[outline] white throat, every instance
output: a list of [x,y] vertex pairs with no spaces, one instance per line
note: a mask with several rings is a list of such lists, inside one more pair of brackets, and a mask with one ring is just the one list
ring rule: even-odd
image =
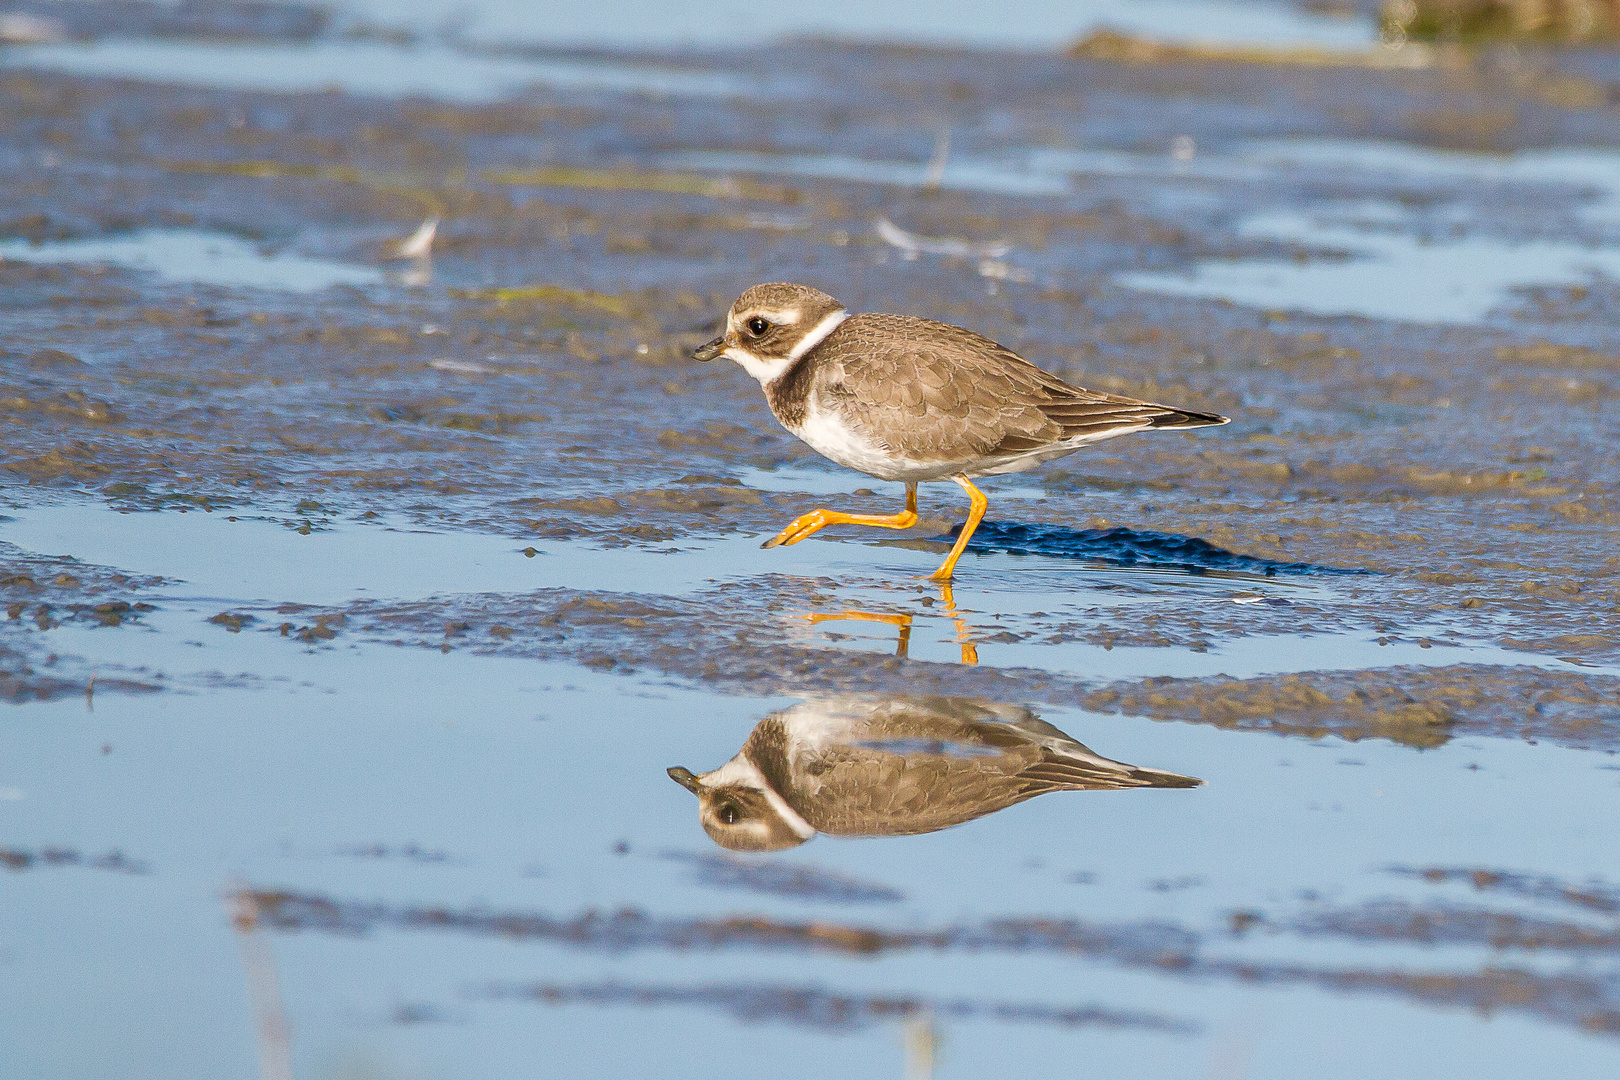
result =
[[761,358],[739,346],[729,347],[721,354],[734,361],[762,385],[767,385],[779,378],[795,363],[807,353],[818,345],[849,317],[848,310],[840,309],[829,314],[808,330],[785,357],[771,358]]

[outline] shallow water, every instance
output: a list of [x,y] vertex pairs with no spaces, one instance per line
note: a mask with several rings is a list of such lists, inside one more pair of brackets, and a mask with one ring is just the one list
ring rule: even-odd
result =
[[769,86],[719,71],[689,71],[605,62],[576,62],[473,55],[441,47],[401,48],[369,43],[333,42],[299,45],[247,45],[181,41],[117,40],[81,45],[37,46],[8,51],[0,61],[0,67],[57,71],[271,92],[311,92],[331,89],[388,97],[421,96],[468,103],[499,100],[530,87],[663,95],[723,96],[770,93]]
[[[1545,86],[1466,75],[1508,153],[1466,154],[1403,142],[1458,107],[1457,74],[1126,63],[817,43],[631,58],[555,50],[536,62],[322,41],[313,48],[100,44],[98,56],[259,57],[261,82],[201,64],[191,86],[12,67],[0,82],[0,181],[14,200],[0,223],[0,697],[0,1038],[18,1075],[254,1076],[263,1040],[252,1002],[286,1014],[293,1076],[533,1075],[537,1059],[582,1075],[992,1076],[1091,1070],[1169,1077],[1608,1075],[1620,1050],[1620,891],[1612,808],[1620,778],[1620,644],[1613,416],[1620,337],[1604,279],[1570,274],[1575,252],[1611,253],[1613,112],[1548,106]],[[831,467],[778,430],[753,382],[732,367],[688,361],[741,286],[779,279],[818,282],[855,310],[906,310],[975,327],[1082,385],[1231,415],[1223,429],[1134,436],[986,486],[991,512],[948,590],[930,582],[964,510],[955,485],[925,485],[914,530],[831,529],[787,548],[759,544],[811,507],[892,512],[900,489]],[[734,852],[715,845],[673,766],[708,775],[743,749],[817,837],[777,852]],[[1132,275],[1187,276],[1283,260],[1282,292],[1235,304],[1124,287]],[[1408,307],[1325,280],[1344,306],[1319,310],[1297,282],[1427,258],[1435,295]],[[1174,772],[1202,787],[1048,791],[1010,806],[996,768],[1042,745],[1041,782]],[[413,284],[369,261],[434,215],[433,274]],[[179,236],[269,276],[225,279],[202,249],[160,265],[118,253]],[[770,746],[779,725],[833,765],[779,769]],[[914,784],[849,783],[839,759],[882,773],[903,753]],[[855,738],[821,713],[902,717]],[[932,815],[963,820],[939,831],[861,839]],[[376,276],[349,290],[314,286],[331,266]],[[345,67],[355,92],[291,93]],[[30,260],[97,244],[126,245],[90,259]],[[905,259],[895,231],[939,241]]]
[[266,251],[237,237],[213,233],[180,230],[138,232],[131,235],[36,245],[16,240],[0,241],[0,258],[24,262],[111,265],[154,273],[165,281],[193,282],[226,287],[312,292],[340,284],[356,286],[378,284],[384,280],[383,272],[374,268],[305,257],[286,251]]
[[1364,45],[1375,39],[1371,26],[1360,20],[1313,16],[1280,4],[1247,4],[1205,0],[1089,0],[1083,4],[1040,2],[1007,7],[974,0],[958,0],[932,5],[924,19],[914,7],[893,2],[865,3],[837,0],[810,9],[745,7],[729,1],[674,4],[624,0],[548,10],[502,0],[462,5],[433,0],[364,0],[353,7],[387,24],[437,25],[447,19],[470,20],[470,31],[481,36],[574,44],[735,46],[744,27],[749,41],[801,34],[830,34],[842,37],[1038,48],[1062,46],[1100,24],[1181,40]]
[[[646,549],[599,549],[572,542],[519,543],[496,537],[430,531],[387,523],[329,524],[307,534],[290,521],[243,518],[221,512],[122,513],[94,505],[61,505],[17,510],[4,525],[4,540],[42,556],[68,556],[175,583],[154,594],[182,605],[199,620],[224,609],[263,611],[268,620],[280,604],[338,607],[356,601],[412,601],[460,593],[517,594],[556,590],[686,597],[718,587],[770,588],[770,576],[787,571],[827,582],[813,607],[779,620],[807,640],[885,654],[896,649],[897,630],[845,612],[908,614],[916,623],[907,638],[910,659],[951,663],[960,659],[960,640],[1019,634],[1027,640],[993,640],[977,647],[979,664],[1091,676],[1102,670],[1117,678],[1230,676],[1240,678],[1305,671],[1362,670],[1409,665],[1533,665],[1568,671],[1568,661],[1507,650],[1477,640],[1380,642],[1365,633],[1241,637],[1204,651],[1036,643],[1052,627],[1096,609],[1152,611],[1156,603],[1189,601],[1213,611],[1258,604],[1335,603],[1334,583],[1285,567],[1280,575],[1226,570],[1220,557],[1190,573],[1183,553],[1169,554],[1157,568],[1148,548],[1131,568],[1078,567],[1066,557],[1039,554],[1040,540],[1024,538],[1025,554],[970,554],[971,578],[952,590],[952,603],[936,604],[937,589],[925,580],[938,553],[815,540],[787,551],[762,551],[753,538]],[[163,635],[126,646],[128,666],[163,668],[173,640]],[[1620,668],[1586,665],[1584,670],[1620,675]]]
[[[1264,309],[1442,324],[1482,323],[1519,303],[1515,292],[1532,287],[1587,286],[1620,276],[1620,248],[1573,229],[1570,238],[1536,239],[1492,234],[1490,217],[1462,204],[1437,223],[1396,201],[1360,198],[1339,203],[1316,199],[1309,211],[1273,210],[1244,216],[1233,232],[1242,239],[1308,248],[1325,254],[1309,260],[1261,258],[1207,260],[1177,272],[1140,272],[1117,275],[1115,282],[1130,289],[1223,300]],[[979,159],[956,157],[934,175],[927,164],[818,156],[712,153],[674,155],[664,159],[671,167],[807,177],[830,177],[864,183],[941,188],[1025,196],[1059,196],[1074,192],[1077,179],[1152,176],[1194,189],[1221,182],[1260,184],[1285,178],[1300,166],[1336,168],[1361,177],[1387,175],[1429,183],[1571,188],[1580,200],[1572,215],[1579,223],[1607,230],[1620,206],[1620,157],[1605,152],[1557,151],[1511,155],[1449,154],[1381,144],[1298,141],[1249,143],[1226,152],[1179,158],[1169,154],[1043,149]],[[1166,201],[1186,204],[1185,192]]]
[[[889,840],[816,842],[766,859],[814,886],[784,895],[717,880],[691,798],[662,774],[671,764],[710,769],[734,752],[756,719],[792,700],[731,695],[659,675],[604,674],[571,664],[407,648],[345,632],[330,644],[289,642],[260,603],[560,586],[678,592],[719,569],[746,582],[762,556],[791,554],[798,573],[864,577],[859,545],[811,542],[788,552],[759,552],[753,543],[698,548],[707,566],[633,549],[597,552],[553,544],[530,560],[510,540],[345,525],[304,535],[280,521],[229,521],[223,512],[125,514],[74,506],[16,510],[4,537],[43,554],[73,552],[129,571],[187,578],[141,591],[157,609],[119,630],[64,625],[49,632],[52,649],[99,659],[102,680],[124,675],[168,688],[159,694],[71,696],[11,712],[1,782],[7,853],[84,852],[82,861],[9,869],[4,1013],[16,1031],[49,1032],[75,1008],[116,1017],[87,1038],[21,1039],[26,1069],[52,1075],[118,1056],[127,1076],[241,1070],[254,1051],[222,892],[245,887],[285,894],[272,942],[300,1075],[326,1075],[347,1058],[402,1076],[476,1057],[489,1075],[524,1074],[547,1047],[600,1076],[649,1067],[622,1042],[624,1024],[753,1056],[801,1045],[810,1059],[786,1074],[819,1076],[830,1058],[865,1076],[898,1070],[900,1026],[889,1011],[830,1024],[801,1014],[804,992],[929,1003],[957,1070],[1016,1059],[1037,1067],[1083,1053],[1171,1073],[1242,1036],[1249,1075],[1393,1073],[1453,1042],[1434,1062],[1508,1076],[1531,1059],[1599,1072],[1614,1050],[1573,1026],[1292,986],[1296,980],[1394,968],[1432,976],[1520,967],[1546,978],[1591,977],[1594,958],[1469,940],[1443,947],[1402,938],[1397,916],[1392,940],[1304,931],[1314,917],[1400,900],[1444,926],[1449,907],[1478,908],[1471,891],[1389,874],[1390,866],[1518,867],[1579,886],[1598,868],[1589,853],[1613,849],[1597,807],[1620,786],[1610,753],[1473,737],[1424,753],[1391,744],[1300,739],[1042,708],[1043,718],[1116,759],[1202,777],[1198,791],[1054,794],[945,833]],[[1176,650],[982,645],[980,662],[1105,669],[1112,678],[1402,663],[1549,663],[1495,648],[1385,646],[1338,639],[1239,639],[1201,656]],[[1081,919],[1086,947],[895,948],[874,959],[788,945],[693,949],[678,926],[724,916],[898,930],[972,928],[1016,918]],[[1031,605],[1087,601],[1075,588],[1019,587],[990,555],[956,593],[970,619],[1017,623]],[[569,919],[630,906],[676,926],[636,939],[530,940],[494,917]],[[1165,575],[1164,588],[1299,596],[1319,586]],[[1507,911],[1605,931],[1604,919],[1554,903],[1512,904]],[[1147,959],[1166,932],[1205,974],[1191,982]],[[956,662],[948,627],[913,636],[914,661]],[[851,880],[901,896],[854,906],[816,892]],[[298,915],[309,902],[370,929],[331,934]],[[1347,1057],[1334,1039],[1373,1025],[1378,1049]],[[220,608],[261,615],[239,634],[206,621]],[[826,598],[834,607],[882,595],[857,581]],[[132,874],[94,868],[113,849],[140,868]],[[1228,928],[1233,910],[1267,920],[1237,938]],[[460,930],[424,927],[420,911],[449,911]],[[1039,1024],[1040,1008],[1102,1019]],[[687,995],[685,1005],[649,1006],[656,995]]]
[[[1395,201],[1362,200],[1317,204],[1308,214],[1295,211],[1257,213],[1237,226],[1239,236],[1344,252],[1341,260],[1213,261],[1199,264],[1185,274],[1129,274],[1117,279],[1129,287],[1178,295],[1213,297],[1258,307],[1435,323],[1479,323],[1514,303],[1513,291],[1532,286],[1582,286],[1620,275],[1620,246],[1595,244],[1590,237],[1543,241],[1489,234],[1490,219],[1459,205],[1436,228]],[[1605,230],[1620,218],[1620,157],[1610,152],[1579,150],[1530,151],[1512,155],[1446,153],[1388,144],[1301,141],[1250,144],[1242,158],[1262,168],[1327,166],[1418,181],[1571,188],[1580,193],[1575,219]]]
[[[1316,743],[1043,709],[1044,718],[1117,759],[1195,774],[1208,783],[1198,791],[1053,794],[947,833],[889,840],[818,840],[769,861],[897,889],[904,899],[873,905],[713,888],[690,860],[709,851],[689,795],[662,775],[667,765],[717,766],[775,701],[732,698],[558,666],[368,646],[306,656],[274,639],[201,627],[195,662],[262,671],[262,686],[45,705],[14,714],[3,781],[22,793],[4,806],[9,848],[119,849],[144,865],[140,875],[47,866],[10,873],[5,1014],[17,1030],[54,1031],[67,1004],[122,1018],[78,1039],[27,1040],[26,1067],[47,1074],[119,1055],[129,1076],[203,1067],[236,1072],[253,1051],[221,890],[239,884],[346,902],[567,918],[632,905],[661,920],[737,914],[892,928],[971,927],[986,919],[1060,916],[1118,930],[1123,943],[1087,958],[1040,950],[900,951],[873,959],[675,947],[657,940],[615,947],[504,940],[503,932],[376,928],[366,935],[277,934],[274,945],[301,1073],[325,1074],[334,1055],[361,1053],[411,1069],[445,1068],[473,1050],[489,1075],[520,1074],[566,1023],[579,1067],[611,1074],[647,1059],[622,1045],[625,1010],[487,1002],[487,989],[510,985],[779,986],[930,999],[1087,1006],[1170,1019],[1190,1032],[1080,1026],[1071,1035],[1013,1024],[940,1020],[956,1070],[1015,1052],[1033,1065],[1079,1052],[1170,1063],[1203,1058],[1241,1016],[1254,1026],[1250,1075],[1291,1075],[1303,1061],[1325,1076],[1395,1070],[1455,1039],[1442,1060],[1508,1076],[1530,1059],[1557,1060],[1577,1074],[1601,1071],[1614,1049],[1567,1026],[1394,1007],[1388,999],[1258,987],[1217,974],[1220,963],[1465,973],[1483,965],[1567,971],[1558,953],[1311,937],[1288,929],[1289,920],[1399,897],[1419,906],[1470,895],[1387,873],[1391,865],[1521,865],[1578,882],[1592,867],[1580,854],[1616,843],[1583,808],[1611,799],[1620,780],[1605,755],[1481,739],[1422,754],[1392,746]],[[879,1020],[864,1031],[794,1029],[789,1014],[739,1029],[722,1009],[635,1012],[640,1028],[674,1024],[707,1045],[812,1045],[816,1063],[776,1065],[791,1075],[820,1075],[825,1054],[866,1075],[893,1073],[897,1024]],[[1142,918],[1177,928],[1213,973],[1192,984],[1132,961]],[[1331,1033],[1373,1024],[1384,1032],[1373,1050],[1347,1061]],[[1260,911],[1271,922],[1237,939],[1226,928],[1231,910]],[[126,986],[163,989],[161,1010],[131,1009]],[[659,1070],[698,1076],[710,1063],[664,1061]],[[407,1005],[441,1021],[422,1027],[397,1021]],[[181,973],[165,959],[180,952],[192,958]]]
[[1246,154],[1266,164],[1289,166],[1335,166],[1405,178],[1460,179],[1489,184],[1557,185],[1574,187],[1593,196],[1577,212],[1595,223],[1620,222],[1620,154],[1611,149],[1593,148],[1528,149],[1513,153],[1468,153],[1381,142],[1301,139],[1303,140],[1253,142],[1245,147]]
[[1259,308],[1361,316],[1421,323],[1478,323],[1512,303],[1514,290],[1532,286],[1583,286],[1620,275],[1620,247],[1600,248],[1577,242],[1516,242],[1482,235],[1446,243],[1395,231],[1401,227],[1386,217],[1366,222],[1367,206],[1359,203],[1340,210],[1323,206],[1316,214],[1277,213],[1252,217],[1239,224],[1238,233],[1246,238],[1293,243],[1347,253],[1342,259],[1313,261],[1302,265],[1296,260],[1205,262],[1185,274],[1145,273],[1121,275],[1118,283],[1132,288],[1177,295],[1216,298]]

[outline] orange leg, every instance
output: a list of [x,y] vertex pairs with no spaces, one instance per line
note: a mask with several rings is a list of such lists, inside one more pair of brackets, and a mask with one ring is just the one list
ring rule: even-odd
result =
[[947,582],[952,579],[955,565],[965,549],[971,537],[983,518],[988,506],[987,497],[964,475],[958,475],[953,478],[970,496],[970,508],[968,516],[950,553],[943,565],[931,577],[932,581]]
[[765,548],[794,544],[833,524],[852,524],[895,529],[911,528],[918,521],[915,483],[908,483],[906,491],[906,509],[893,515],[870,515],[848,514],[819,508],[798,517],[773,538],[761,545]]

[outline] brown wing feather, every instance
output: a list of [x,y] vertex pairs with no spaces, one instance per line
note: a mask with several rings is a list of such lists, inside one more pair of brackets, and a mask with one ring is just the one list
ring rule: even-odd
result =
[[1075,437],[1124,428],[1204,426],[1225,423],[1225,418],[1079,388],[1041,369],[990,339],[957,326],[906,316],[866,314],[850,317],[814,351],[818,372],[817,391],[843,405],[846,419],[895,451],[920,459],[963,460],[1022,454]]

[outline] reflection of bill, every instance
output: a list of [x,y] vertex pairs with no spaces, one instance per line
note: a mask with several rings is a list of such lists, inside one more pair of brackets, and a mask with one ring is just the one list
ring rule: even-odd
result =
[[[895,625],[898,629],[897,657],[906,658],[908,654],[913,615],[905,613],[884,613],[855,610],[845,610],[837,613],[811,613],[804,616],[811,624],[839,621],[866,621]],[[978,664],[977,648],[969,636],[969,626],[957,611],[950,583],[941,583],[942,603],[946,614],[953,619],[961,652],[961,661],[965,664]]]
[[1101,757],[1023,707],[980,703],[961,697],[838,697],[808,702],[760,720],[739,753],[721,767],[700,777],[679,766],[668,770],[671,777],[700,797],[700,820],[712,839],[725,848],[754,851],[776,850],[799,845],[819,832],[844,836],[888,836],[926,833],[960,824],[1051,791],[1147,787],[1197,787],[1202,781],[1168,772],[1135,767]]

